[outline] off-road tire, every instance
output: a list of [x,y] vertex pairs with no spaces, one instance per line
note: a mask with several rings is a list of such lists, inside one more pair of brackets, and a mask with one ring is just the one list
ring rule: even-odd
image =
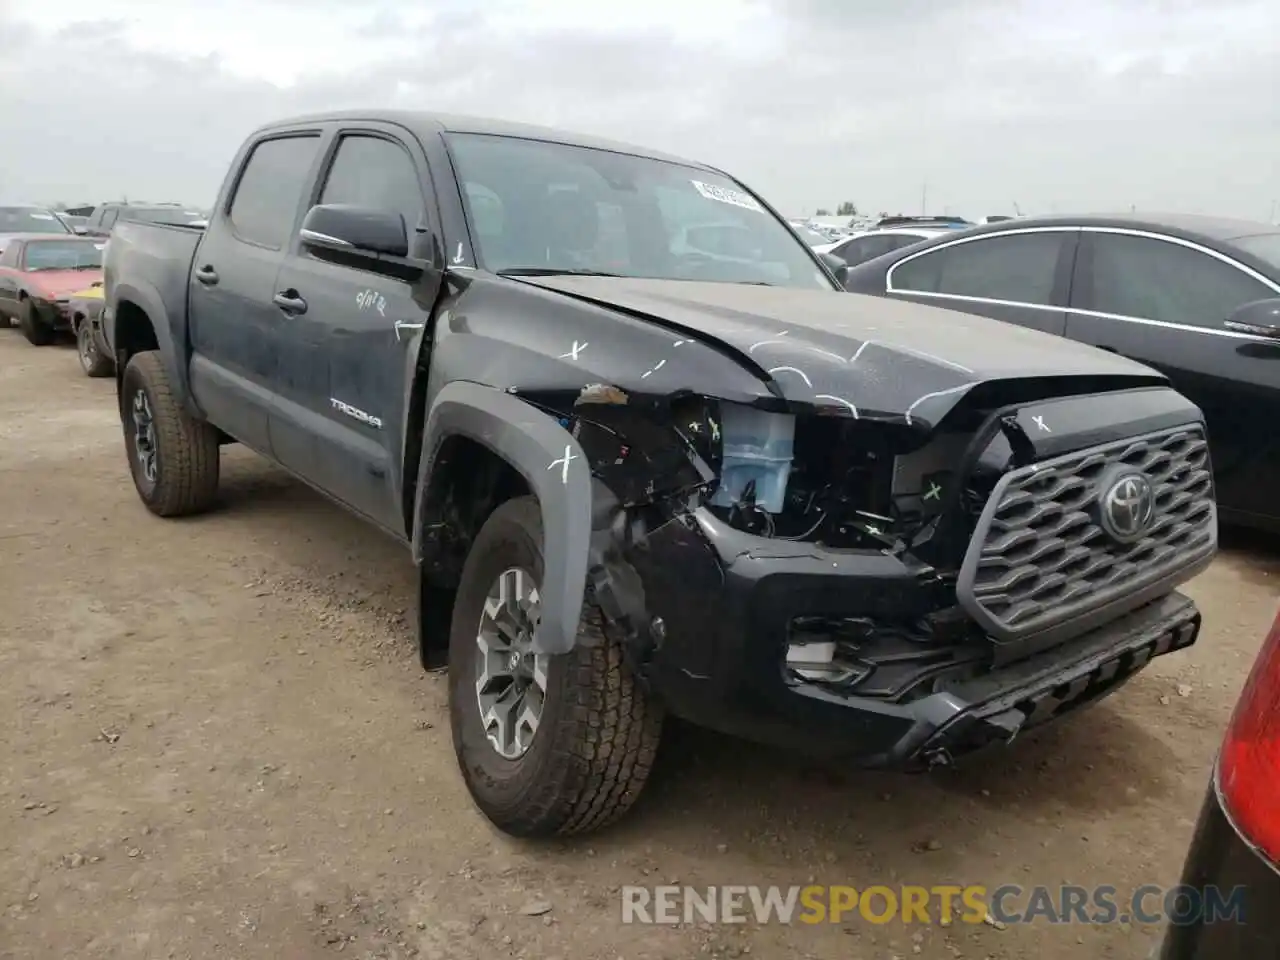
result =
[[[182,408],[175,397],[158,351],[146,351],[134,355],[127,364],[122,379],[121,410],[126,450],[134,483],[140,497],[151,512],[161,517],[177,517],[206,511],[214,502],[219,481],[220,453],[218,432],[210,424],[192,418]],[[152,414],[156,454],[156,480],[154,484],[147,481],[137,460],[131,409],[133,400],[139,390],[145,391]]]
[[93,378],[101,378],[111,376],[114,372],[114,364],[111,358],[102,354],[95,339],[91,322],[87,317],[80,320],[76,330],[77,352],[81,366],[87,376]]
[[55,340],[55,330],[41,319],[33,301],[28,297],[21,302],[20,311],[19,327],[30,344],[37,346],[47,346]]
[[662,707],[642,689],[625,662],[621,645],[606,632],[602,613],[591,604],[584,605],[577,646],[572,652],[552,657],[547,672],[547,695],[538,729],[527,752],[516,760],[505,759],[490,744],[483,729],[475,686],[476,636],[487,593],[502,572],[514,566],[530,572],[541,586],[543,575],[541,513],[535,497],[522,497],[504,503],[487,520],[473,544],[464,565],[451,623],[449,662],[450,717],[454,746],[463,778],[477,806],[496,827],[515,837],[544,837],[576,834],[602,828],[627,812],[639,796],[652,768],[662,729]]

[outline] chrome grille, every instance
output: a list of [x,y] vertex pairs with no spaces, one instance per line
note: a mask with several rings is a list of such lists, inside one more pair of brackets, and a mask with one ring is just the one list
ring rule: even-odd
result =
[[[1194,566],[1217,548],[1217,525],[1207,441],[1202,426],[1194,425],[1091,448],[1009,472],[997,484],[978,523],[957,583],[957,600],[996,639],[1013,640],[1042,632],[1105,606],[1121,605],[1131,596],[1134,606],[1144,601],[1142,593]],[[1122,545],[1105,532],[1097,520],[1102,481],[1124,466],[1142,472],[1154,488],[1155,514],[1149,529],[1137,541]]]

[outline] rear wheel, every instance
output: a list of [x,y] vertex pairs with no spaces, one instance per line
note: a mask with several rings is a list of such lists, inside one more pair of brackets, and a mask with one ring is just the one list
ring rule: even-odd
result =
[[19,326],[29,343],[36,346],[45,346],[53,342],[55,335],[55,330],[40,317],[33,300],[28,298],[21,301]]
[[113,373],[114,365],[109,357],[102,354],[98,347],[93,331],[91,322],[86,318],[80,321],[76,329],[77,350],[81,366],[87,376],[95,378],[107,377]]
[[219,480],[220,454],[218,433],[210,424],[190,417],[181,407],[174,396],[158,350],[135,354],[129,361],[123,374],[121,399],[125,444],[136,489],[147,508],[159,516],[172,517],[193,514],[207,510],[214,501]]
[[591,604],[584,607],[576,649],[558,657],[534,653],[530,643],[538,622],[543,569],[541,514],[536,498],[522,497],[503,504],[489,517],[468,554],[454,606],[449,651],[450,713],[455,750],[465,782],[477,806],[497,827],[514,836],[535,837],[581,833],[602,827],[624,814],[636,801],[650,773],[662,727],[662,708],[645,694],[625,662],[620,644],[606,633],[602,613]]
[[8,314],[0,312],[0,329],[9,329],[12,325],[12,321]]

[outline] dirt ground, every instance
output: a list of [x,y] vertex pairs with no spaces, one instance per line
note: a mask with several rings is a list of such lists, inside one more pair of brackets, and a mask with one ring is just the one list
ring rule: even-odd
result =
[[414,571],[407,552],[266,463],[235,447],[224,453],[223,508],[198,520],[161,521],[143,510],[128,479],[110,380],[87,380],[69,347],[32,348],[13,330],[0,336],[0,958],[274,958],[376,957],[676,960],[700,956],[868,959],[1142,957],[1156,931],[1115,926],[877,926],[857,919],[834,925],[659,927],[621,924],[618,888],[625,884],[1106,883],[1125,891],[1144,883],[1175,883],[1218,738],[1280,593],[1280,544],[1265,539],[1229,544],[1215,565],[1189,588],[1204,610],[1207,629],[1194,650],[1159,660],[1118,695],[967,770],[916,778],[813,769],[787,756],[696,731],[676,730],[642,803],[618,828],[569,844],[525,845],[495,833],[469,803],[451,752],[443,679],[420,671],[413,647]]

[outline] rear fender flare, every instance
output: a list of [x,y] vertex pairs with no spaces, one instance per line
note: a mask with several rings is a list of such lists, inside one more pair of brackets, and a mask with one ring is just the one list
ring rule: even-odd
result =
[[470,382],[456,381],[445,385],[435,397],[424,427],[423,450],[413,514],[413,554],[416,563],[423,559],[422,516],[431,474],[445,438],[460,434],[484,446],[519,472],[538,499],[542,516],[544,565],[539,624],[532,644],[537,653],[564,654],[576,646],[590,553],[592,528],[592,477],[585,454],[575,438],[554,419],[508,392]]
[[[119,304],[127,302],[144,311],[151,323],[166,374],[177,391],[184,407],[190,412],[200,414],[194,407],[185,364],[180,362],[171,322],[158,291],[148,285],[124,283],[116,285],[113,291],[110,320],[101,324],[106,342],[110,346],[112,359],[117,359],[119,349],[118,318]],[[118,387],[123,375],[123,365],[116,363]]]

